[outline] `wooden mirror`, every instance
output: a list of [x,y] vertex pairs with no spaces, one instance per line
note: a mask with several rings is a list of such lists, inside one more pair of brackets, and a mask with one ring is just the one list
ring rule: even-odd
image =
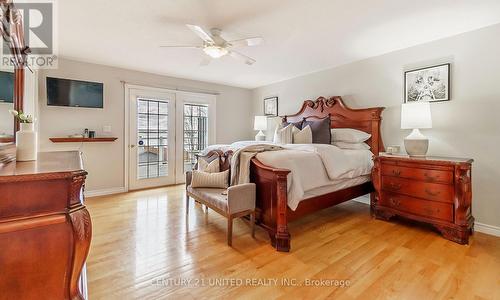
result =
[[0,68],[0,142],[1,144],[14,142],[15,130],[14,120],[8,110],[15,109],[14,104],[14,91],[15,73],[13,68]]
[[9,112],[10,109],[23,110],[24,101],[24,74],[27,60],[26,57],[30,50],[25,44],[22,17],[20,11],[15,8],[12,0],[0,0],[0,34],[6,44],[10,49],[11,54],[10,65],[0,67],[0,144],[11,143],[15,142],[15,134],[19,129],[19,122],[12,117]]

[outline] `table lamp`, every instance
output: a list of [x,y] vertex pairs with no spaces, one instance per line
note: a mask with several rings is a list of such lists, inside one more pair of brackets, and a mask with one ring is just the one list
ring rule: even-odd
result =
[[406,137],[404,141],[406,152],[411,156],[425,156],[428,150],[429,140],[421,133],[419,129],[432,128],[432,122],[430,104],[429,102],[416,102],[412,103],[408,103],[402,104],[401,113],[401,129],[412,129],[411,134]]
[[265,116],[255,116],[254,123],[254,130],[258,130],[259,131],[255,137],[255,140],[258,141],[265,141],[266,137],[264,133],[261,131],[266,130],[267,130],[267,117]]

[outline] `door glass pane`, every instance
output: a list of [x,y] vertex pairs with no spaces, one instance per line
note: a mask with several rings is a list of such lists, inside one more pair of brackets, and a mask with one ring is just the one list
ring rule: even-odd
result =
[[184,164],[184,171],[192,170],[196,161],[196,155],[208,146],[208,105],[186,104],[184,106],[184,158],[183,156]]
[[160,102],[159,105],[159,114],[168,114],[168,103],[164,102]]
[[149,99],[138,99],[137,104],[137,135],[138,139],[137,144],[137,178],[142,179],[155,178],[164,176],[168,176],[168,144],[167,140],[168,136],[168,102]]
[[148,102],[143,100],[138,100],[138,113],[147,113],[148,111]]

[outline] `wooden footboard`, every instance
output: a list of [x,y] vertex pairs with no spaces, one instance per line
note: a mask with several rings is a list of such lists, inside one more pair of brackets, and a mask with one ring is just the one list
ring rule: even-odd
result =
[[291,236],[288,229],[288,223],[306,215],[341,203],[370,193],[374,191],[372,183],[370,182],[304,200],[300,202],[296,210],[292,211],[288,206],[287,191],[287,176],[290,171],[285,169],[272,168],[261,163],[258,159],[254,158],[251,162],[251,182],[256,183],[257,197],[256,202],[257,224],[264,228],[268,231],[272,245],[279,251],[288,252],[290,249]]
[[256,183],[257,191],[256,208],[258,224],[263,227],[268,231],[272,245],[279,251],[289,252],[290,247],[290,235],[288,229],[287,211],[288,207],[287,202],[287,176],[291,170],[273,168],[263,164],[255,158],[251,162],[250,172],[251,182]]

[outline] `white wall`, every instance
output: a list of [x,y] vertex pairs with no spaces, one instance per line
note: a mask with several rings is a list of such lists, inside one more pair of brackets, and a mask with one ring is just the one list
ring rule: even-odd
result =
[[278,95],[279,99],[279,115],[296,113],[305,99],[314,99],[319,96],[341,95],[352,108],[386,106],[383,116],[382,132],[385,145],[401,145],[404,138],[410,131],[400,130],[400,106],[403,101],[403,71],[409,69],[444,62],[452,62],[451,87],[451,101],[432,104],[433,128],[422,132],[430,138],[429,154],[474,158],[473,171],[473,213],[477,222],[500,227],[500,156],[500,79],[500,24],[490,27],[350,64],[303,76],[253,90],[254,114],[262,114],[262,102],[264,97]]
[[[86,185],[87,191],[95,191],[118,190],[124,186],[124,181],[126,177],[124,173],[124,87],[122,81],[149,86],[185,89],[199,91],[208,91],[220,93],[217,97],[216,143],[230,143],[236,140],[247,139],[251,137],[249,129],[252,124],[251,94],[250,90],[196,81],[168,77],[111,67],[61,59],[57,70],[41,70],[39,76],[39,142],[41,151],[66,150],[80,149],[84,152],[85,168],[89,173]],[[101,82],[104,83],[104,109],[76,108],[46,106],[46,76]],[[96,131],[98,135],[102,134],[103,125],[112,125],[112,135],[120,138],[113,143],[55,144],[49,141],[49,137],[62,137],[76,133],[81,133],[85,127]]]

